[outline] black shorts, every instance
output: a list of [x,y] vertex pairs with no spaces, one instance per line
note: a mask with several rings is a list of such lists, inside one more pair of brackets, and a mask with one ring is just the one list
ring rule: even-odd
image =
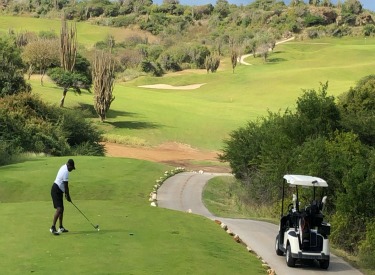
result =
[[59,207],[63,210],[64,209],[63,198],[63,193],[56,183],[53,183],[51,190],[51,195],[53,203],[53,205],[55,209]]

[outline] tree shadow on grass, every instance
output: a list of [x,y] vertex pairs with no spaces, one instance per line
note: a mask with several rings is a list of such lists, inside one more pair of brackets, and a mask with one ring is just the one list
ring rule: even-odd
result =
[[[98,118],[98,114],[97,114],[95,109],[93,105],[89,104],[81,103],[79,103],[79,107],[76,107],[81,110],[82,110],[85,117],[88,118]],[[127,112],[123,111],[113,110],[110,109],[107,113],[107,118],[115,118],[121,116],[125,116],[132,117],[136,116],[136,113]]]
[[267,63],[274,64],[287,61],[287,60],[283,58],[279,58],[275,57],[276,58],[269,58],[267,59]]
[[153,129],[162,127],[162,125],[159,125],[155,123],[149,122],[131,121],[120,121],[116,122],[103,122],[109,124],[117,128],[139,129]]

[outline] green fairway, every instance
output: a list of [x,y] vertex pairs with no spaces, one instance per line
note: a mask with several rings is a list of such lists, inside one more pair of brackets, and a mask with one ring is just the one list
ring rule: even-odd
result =
[[59,236],[53,236],[49,231],[54,211],[50,197],[50,188],[58,168],[65,162],[67,158],[39,158],[17,164],[0,167],[3,182],[0,186],[0,242],[1,274],[8,274],[160,274],[220,274],[232,272],[239,274],[265,274],[264,270],[254,255],[248,253],[244,247],[237,244],[214,222],[201,216],[158,208],[149,206],[148,196],[156,180],[170,167],[149,162],[118,158],[84,157],[75,157],[77,169],[70,174],[70,188],[73,201],[93,223],[100,225],[100,232],[96,231],[84,217],[71,205],[65,201],[64,225],[71,231]]
[[[163,77],[142,77],[126,83],[117,83],[114,90],[115,100],[112,104],[105,123],[99,123],[95,115],[92,116],[100,127],[109,135],[131,137],[132,142],[141,144],[156,145],[164,142],[175,141],[188,144],[201,149],[218,150],[222,148],[223,141],[231,131],[260,116],[266,115],[268,110],[275,112],[281,110],[294,109],[297,98],[302,95],[304,89],[319,89],[321,83],[329,82],[328,94],[337,96],[349,90],[361,78],[374,72],[375,63],[375,38],[348,38],[336,39],[326,39],[290,42],[276,46],[274,52],[270,54],[268,63],[264,63],[261,58],[248,57],[246,61],[252,66],[238,65],[232,74],[229,60],[224,59],[218,73],[208,74],[203,70],[167,74]],[[58,104],[62,92],[51,83],[46,82],[46,86],[41,87],[37,78],[32,83],[34,92],[39,93],[45,100]],[[186,85],[198,83],[206,83],[197,90],[165,90],[141,88],[138,86],[154,84]],[[85,91],[82,95],[67,94],[66,106],[71,108],[80,104],[93,105],[93,95]]]

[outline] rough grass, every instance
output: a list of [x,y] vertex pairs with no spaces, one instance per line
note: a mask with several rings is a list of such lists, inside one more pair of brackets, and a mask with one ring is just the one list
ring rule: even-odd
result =
[[94,224],[100,224],[100,232],[96,231],[73,206],[65,202],[64,224],[71,232],[58,236],[53,236],[49,231],[54,211],[50,198],[50,188],[59,167],[65,162],[67,158],[57,158],[46,157],[37,158],[21,163],[0,167],[2,178],[0,186],[0,246],[1,274],[25,274],[29,273],[50,274],[223,274],[235,271],[236,274],[265,274],[258,259],[236,243],[218,226],[212,221],[201,216],[148,206],[148,196],[156,180],[170,167],[160,164],[122,158],[86,157],[75,157],[76,170],[70,174],[71,195],[74,202]]
[[274,217],[278,217],[280,209],[275,209],[269,206],[253,205],[245,205],[239,200],[238,195],[245,191],[233,177],[227,176],[229,177],[215,177],[208,181],[204,188],[203,195],[202,194],[203,201],[208,210],[215,215],[220,217],[235,218],[243,218],[263,220],[269,221],[275,223],[279,221]]
[[[137,29],[132,29],[118,28],[95,25],[88,22],[76,22],[77,32],[77,39],[78,43],[86,47],[91,48],[96,42],[105,40],[104,39],[109,35],[113,36],[116,42],[122,42],[127,38],[133,36],[140,36],[143,38],[147,38],[150,43],[156,40],[154,36],[147,32]],[[8,16],[0,15],[0,33],[8,33],[9,29],[17,33],[26,32],[26,31],[38,33],[41,31],[51,31],[58,35],[60,34],[61,24],[61,20],[57,19],[37,18],[28,17]]]

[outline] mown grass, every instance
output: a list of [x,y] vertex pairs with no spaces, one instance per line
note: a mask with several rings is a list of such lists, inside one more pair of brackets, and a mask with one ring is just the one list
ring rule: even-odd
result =
[[[268,111],[276,112],[280,110],[294,109],[297,98],[302,95],[304,89],[320,89],[320,83],[329,82],[328,93],[336,97],[347,91],[361,78],[374,72],[375,60],[375,38],[346,38],[338,39],[329,38],[316,40],[288,42],[277,46],[266,64],[259,58],[248,57],[245,61],[254,64],[250,66],[238,65],[232,74],[229,60],[224,59],[218,73],[208,74],[203,70],[173,73],[160,78],[150,77],[141,77],[132,81],[117,83],[114,92],[116,99],[112,104],[105,123],[100,123],[94,114],[93,119],[108,135],[123,136],[129,141],[133,137],[151,146],[170,141],[182,142],[201,149],[218,150],[222,148],[224,139],[228,138],[230,132],[242,126],[248,121],[266,115]],[[38,80],[32,80],[33,90],[49,102],[58,103],[62,92],[51,83],[46,83],[46,87],[41,87]],[[194,90],[163,90],[140,88],[139,86],[159,83],[177,85],[205,83],[201,88]],[[93,95],[85,92],[80,96],[69,93],[66,100],[66,107],[72,107],[84,104],[89,106],[93,105]]]
[[64,224],[71,232],[58,236],[53,236],[49,231],[54,211],[50,198],[50,188],[58,168],[65,162],[66,158],[38,157],[25,162],[0,167],[2,178],[0,186],[0,242],[1,274],[25,274],[29,273],[44,274],[223,274],[235,271],[236,274],[265,274],[258,259],[233,241],[222,229],[209,219],[196,215],[149,206],[148,195],[157,179],[170,167],[154,163],[123,158],[89,157],[75,157],[77,169],[70,174],[70,188],[73,201],[93,223],[100,225],[100,231],[95,231],[82,215],[69,203],[65,202]]

